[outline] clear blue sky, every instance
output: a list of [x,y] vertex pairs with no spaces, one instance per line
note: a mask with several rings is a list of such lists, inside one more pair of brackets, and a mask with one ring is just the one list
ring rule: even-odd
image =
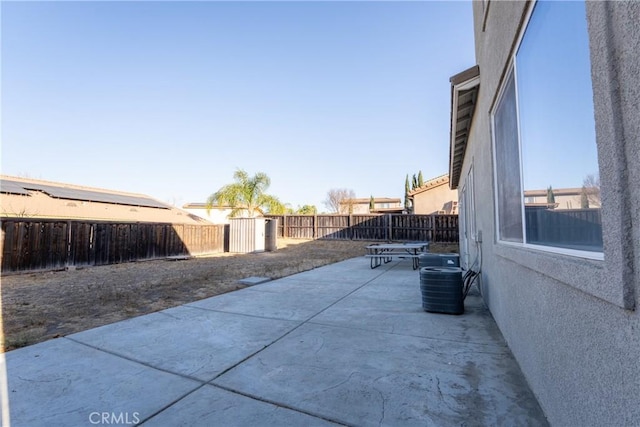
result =
[[267,173],[273,179],[269,192],[292,206],[314,204],[323,212],[326,193],[333,188],[352,188],[358,197],[403,197],[405,175],[423,171],[425,179],[448,172],[450,104],[450,77],[474,64],[472,2],[1,2],[2,46],[2,173],[145,194],[170,203],[204,202],[208,195],[230,182],[236,168]]
[[598,176],[598,168],[590,58],[585,6],[584,2],[563,2],[537,2],[533,20],[529,22],[526,33],[517,55],[518,97],[522,146],[524,190],[537,190],[549,188],[580,188],[588,175]]

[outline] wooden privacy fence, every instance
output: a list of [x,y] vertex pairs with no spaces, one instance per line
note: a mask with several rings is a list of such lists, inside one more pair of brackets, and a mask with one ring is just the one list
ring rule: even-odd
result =
[[[0,240],[1,272],[34,271],[60,269],[65,267],[103,265],[184,255],[224,252],[228,244],[228,228],[224,225],[193,225],[158,223],[140,223],[18,218],[6,218],[1,220],[2,236]],[[448,243],[458,243],[458,215],[382,215],[301,215],[267,216],[278,219],[278,237],[309,239],[406,241],[426,241]]]
[[535,207],[526,207],[525,210],[527,242],[537,244],[589,250],[603,250],[601,213],[599,208],[574,209],[547,209]]
[[225,247],[225,225],[195,225],[156,223],[139,223],[83,221],[49,220],[18,218],[10,218],[1,220],[2,236],[2,252],[1,271],[6,272],[46,270],[57,269],[72,266],[81,266],[102,265],[174,256],[223,252]]
[[418,215],[396,214],[374,215],[353,215],[268,215],[267,218],[278,219],[278,237],[308,239],[366,240],[403,241],[426,241],[442,243],[458,243],[458,215]]

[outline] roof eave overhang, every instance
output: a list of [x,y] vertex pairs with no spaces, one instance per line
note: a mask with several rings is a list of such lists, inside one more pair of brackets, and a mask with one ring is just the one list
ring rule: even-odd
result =
[[419,187],[415,189],[410,191],[407,196],[413,196],[432,189],[448,184],[449,180],[444,180],[439,182],[438,182],[427,185],[422,186],[424,187]]
[[450,78],[452,104],[451,111],[450,138],[449,185],[451,189],[457,189],[459,182],[461,173],[472,121],[474,114],[480,82],[480,75],[479,66],[476,65]]

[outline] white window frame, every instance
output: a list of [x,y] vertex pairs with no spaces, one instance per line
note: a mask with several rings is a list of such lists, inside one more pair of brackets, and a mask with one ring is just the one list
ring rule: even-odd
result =
[[[536,0],[530,6],[526,14],[525,20],[519,33],[517,39],[514,49],[510,55],[506,73],[500,83],[498,94],[490,110],[490,122],[493,164],[495,216],[495,236],[496,242],[502,245],[518,248],[527,248],[541,251],[594,260],[604,260],[604,247],[602,252],[593,252],[527,243],[526,230],[526,222],[524,204],[524,187],[522,145],[521,140],[520,127],[520,102],[518,92],[518,80],[516,60],[517,53],[524,37],[529,23],[537,2]],[[519,155],[519,169],[522,200],[522,235],[523,243],[501,240],[500,231],[499,205],[497,185],[498,185],[497,168],[496,144],[495,137],[495,113],[503,98],[506,87],[511,75],[513,75],[515,95],[517,124],[518,151]]]
[[[518,96],[517,79],[515,64],[515,53],[513,53],[510,58],[507,70],[502,81],[501,81],[495,103],[490,110],[490,124],[492,149],[494,192],[495,230],[495,237],[496,241],[502,244],[517,247],[521,247],[525,245],[526,238],[525,233],[526,229],[524,209],[524,191],[522,187],[523,177],[522,151],[520,131],[519,102]],[[495,126],[495,113],[503,98],[508,82],[512,75],[514,76],[514,85],[518,134],[518,156],[519,162],[518,166],[519,170],[522,199],[522,213],[523,242],[513,242],[501,240],[500,231],[500,215],[498,191],[497,187],[499,179],[496,166],[498,163],[495,137],[496,133]],[[522,39],[523,32],[518,38],[518,44],[515,46],[519,46]],[[527,23],[531,13],[531,10],[527,16]]]

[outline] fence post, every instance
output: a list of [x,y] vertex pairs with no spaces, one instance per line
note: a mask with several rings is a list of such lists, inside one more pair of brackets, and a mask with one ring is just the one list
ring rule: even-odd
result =
[[385,236],[387,241],[392,241],[393,232],[392,225],[393,221],[392,220],[392,214],[386,214],[385,216],[385,220],[387,223],[386,232],[386,236]]
[[431,216],[432,232],[432,239],[430,239],[434,242],[437,242],[437,231],[436,214],[432,214]]
[[283,238],[287,238],[288,237],[287,228],[287,224],[288,224],[287,220],[287,216],[285,213],[283,216]]
[[318,217],[315,213],[312,218],[312,239],[314,240],[318,239]]
[[67,268],[71,265],[75,265],[74,255],[75,255],[72,251],[73,247],[72,246],[72,240],[73,236],[72,229],[72,222],[67,220],[67,247],[65,263],[65,267]]
[[6,235],[4,226],[3,228],[2,226],[0,229],[0,271],[3,271],[2,267],[4,263],[4,253],[5,235]]

